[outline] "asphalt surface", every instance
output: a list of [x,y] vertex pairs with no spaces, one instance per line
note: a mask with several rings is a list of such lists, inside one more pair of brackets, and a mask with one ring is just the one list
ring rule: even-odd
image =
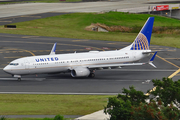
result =
[[48,12],[46,13],[34,14],[26,15],[22,15],[16,16],[6,17],[0,18],[0,25],[5,25],[15,23],[27,21],[38,19],[50,17],[60,15],[67,14],[69,13],[55,12]]
[[[131,43],[121,42],[102,41],[94,40],[86,40],[63,38],[56,38],[48,37],[32,36],[16,35],[4,34],[0,34],[0,58],[1,56],[0,63],[1,63],[0,68],[0,93],[14,93],[52,94],[114,94],[121,93],[122,88],[127,88],[132,85],[136,87],[136,89],[145,92],[149,89],[153,88],[152,82],[147,83],[146,80],[159,79],[169,76],[177,70],[180,63],[180,55],[178,54],[180,50],[178,49],[174,52],[166,51],[168,52],[159,52],[157,56],[154,61],[154,64],[158,67],[156,69],[149,65],[139,66],[125,67],[121,69],[117,69],[96,71],[96,77],[92,79],[93,78],[72,78],[69,73],[63,74],[49,74],[31,75],[23,76],[21,82],[19,82],[14,78],[7,74],[2,71],[3,67],[16,58],[35,55],[44,55],[49,54],[52,47],[55,42],[57,42],[56,52],[57,54],[77,52],[85,52],[90,50],[88,49],[97,50],[111,50],[120,49],[130,44]],[[151,46],[151,50],[160,50],[164,49],[167,50],[171,50],[172,48],[160,46]],[[178,74],[172,78],[176,80],[179,78]],[[150,57],[141,61],[149,61]]]

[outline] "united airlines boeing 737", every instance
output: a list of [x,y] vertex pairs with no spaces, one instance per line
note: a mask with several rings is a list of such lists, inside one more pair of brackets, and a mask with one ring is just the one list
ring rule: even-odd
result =
[[17,77],[19,81],[20,80],[22,75],[36,74],[47,73],[53,73],[70,72],[72,77],[93,77],[95,76],[94,71],[97,70],[105,69],[120,68],[124,66],[140,65],[147,64],[145,63],[137,63],[135,62],[139,60],[150,55],[150,53],[154,53],[153,57],[146,63],[148,63],[154,67],[157,67],[152,63],[154,59],[157,52],[154,52],[149,49],[151,37],[153,26],[154,21],[154,17],[149,17],[148,19],[139,33],[132,44],[120,50],[110,51],[92,51],[79,53],[63,54],[55,54],[56,44],[56,42],[54,45],[49,55],[34,56],[21,58],[15,60],[9,63],[3,70],[7,73],[8,73],[14,76],[12,77]]

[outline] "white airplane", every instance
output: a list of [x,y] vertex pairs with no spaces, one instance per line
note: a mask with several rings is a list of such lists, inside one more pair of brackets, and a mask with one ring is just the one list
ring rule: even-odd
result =
[[92,51],[79,53],[61,54],[55,54],[56,44],[56,42],[54,45],[49,55],[45,55],[26,57],[17,59],[13,61],[3,69],[5,72],[10,74],[14,77],[18,78],[18,80],[21,80],[21,76],[23,75],[36,74],[49,73],[53,73],[70,72],[72,77],[93,77],[95,76],[94,71],[96,70],[105,69],[120,68],[123,66],[142,65],[147,63],[135,63],[141,59],[150,55],[150,53],[154,53],[154,54],[151,59],[147,62],[151,65],[156,68],[156,66],[152,63],[154,59],[157,52],[158,51],[154,52],[149,49],[151,36],[153,27],[154,19],[154,17],[149,17],[148,19],[141,30],[132,44],[124,48],[119,50],[109,51]]

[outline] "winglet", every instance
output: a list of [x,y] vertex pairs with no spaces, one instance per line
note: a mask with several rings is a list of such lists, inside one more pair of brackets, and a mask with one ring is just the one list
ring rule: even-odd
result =
[[52,50],[51,49],[50,55],[55,55],[56,45],[58,43],[54,43]]
[[152,57],[149,62],[149,64],[155,68],[157,68],[153,63],[154,60],[157,53],[157,50]]

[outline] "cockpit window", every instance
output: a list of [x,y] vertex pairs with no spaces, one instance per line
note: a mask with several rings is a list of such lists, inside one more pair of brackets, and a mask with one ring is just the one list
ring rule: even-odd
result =
[[18,63],[11,63],[8,65],[13,65],[16,66],[20,64]]

